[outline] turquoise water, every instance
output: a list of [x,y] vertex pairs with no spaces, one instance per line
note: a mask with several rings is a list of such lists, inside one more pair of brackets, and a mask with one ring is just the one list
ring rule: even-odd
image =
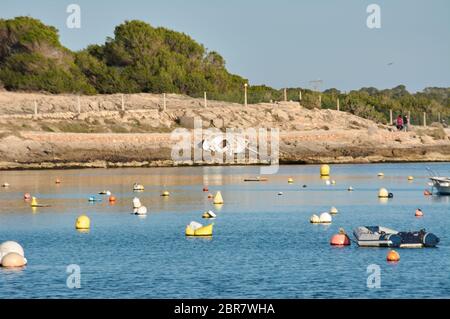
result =
[[[0,241],[13,240],[21,242],[29,264],[22,270],[0,269],[0,298],[423,298],[427,297],[446,298],[450,297],[450,218],[449,213],[450,197],[422,196],[428,182],[425,167],[429,166],[445,175],[450,175],[448,163],[431,164],[332,165],[332,177],[338,184],[329,187],[319,176],[319,166],[281,166],[278,175],[268,176],[269,182],[244,183],[242,178],[258,175],[258,167],[161,168],[133,169],[0,172],[0,183],[9,182],[12,186],[0,190]],[[387,248],[330,247],[329,240],[343,226],[349,233],[359,225],[381,225],[400,230],[414,230],[425,228],[442,238],[438,249],[400,249],[401,261],[395,265],[386,263]],[[192,221],[205,222],[200,215],[209,208],[217,213],[213,239],[185,238],[184,227]],[[310,225],[309,216],[329,210],[332,205],[340,209],[330,226]],[[77,263],[81,270],[81,289],[69,289],[66,284],[67,277],[66,266]],[[381,289],[367,288],[367,266],[377,264],[381,269]],[[88,196],[109,188],[117,198],[116,205],[110,205],[105,197],[102,203],[89,204]],[[131,215],[131,199],[137,195],[150,211],[146,218]],[[225,202],[222,208],[216,208],[202,191],[203,185],[208,185],[211,193],[221,189]],[[74,227],[76,217],[85,212],[91,219],[91,230],[87,233],[77,232]],[[23,192],[29,192],[51,207],[32,210],[23,199]],[[387,187],[396,196],[386,202],[380,202],[376,194],[380,187]],[[132,184],[138,180],[147,187],[143,193],[132,193]],[[426,215],[420,219],[414,217],[415,210],[420,207]],[[168,199],[159,194],[166,189],[172,194]],[[62,184],[54,184],[55,177],[61,178]],[[287,184],[288,177],[294,178],[295,184]],[[385,172],[383,180],[377,177],[378,172]],[[409,175],[416,177],[413,182],[406,181]],[[355,192],[346,191],[351,185]]]

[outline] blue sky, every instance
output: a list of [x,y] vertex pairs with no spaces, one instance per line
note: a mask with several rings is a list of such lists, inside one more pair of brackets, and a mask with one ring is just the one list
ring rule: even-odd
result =
[[[95,43],[103,43],[107,36],[112,36],[114,27],[126,20],[138,19],[148,22],[154,26],[162,26],[186,33],[209,49],[217,51],[224,56],[230,71],[248,78],[251,84],[266,84],[277,88],[298,86],[309,87],[309,80],[323,79],[322,89],[333,87],[346,91],[366,86],[389,88],[404,83],[410,91],[416,91],[428,86],[450,87],[450,1],[446,0],[344,0],[252,0],[131,0],[123,1],[89,0],[0,0],[0,18],[9,18],[21,15],[28,15],[41,19],[44,23],[56,26],[60,30],[61,42],[71,50],[78,50]],[[81,6],[81,29],[66,28],[66,7],[73,2]],[[377,3],[381,8],[381,29],[369,29],[366,24],[368,4]]]

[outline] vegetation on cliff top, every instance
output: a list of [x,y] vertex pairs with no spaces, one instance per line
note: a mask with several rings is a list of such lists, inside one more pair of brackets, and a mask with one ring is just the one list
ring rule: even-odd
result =
[[[61,45],[57,29],[31,17],[18,17],[10,20],[0,19],[0,86],[8,90],[37,91],[44,91],[52,93],[80,93],[84,94],[131,93],[145,92],[158,93],[164,92],[185,94],[195,97],[202,96],[204,91],[208,92],[208,98],[243,103],[243,85],[247,80],[226,70],[224,58],[216,52],[207,50],[188,35],[163,28],[155,28],[143,21],[127,21],[115,28],[114,36],[101,45],[92,45],[79,52],[73,52]],[[410,94],[403,85],[389,90],[378,90],[374,88],[365,88],[345,94],[335,89],[330,89],[321,93],[322,108],[336,108],[336,98],[340,99],[341,110],[382,122],[389,118],[389,109],[393,110],[395,114],[410,112],[416,123],[420,120],[422,112],[436,114],[441,113],[441,118],[450,116],[450,88],[428,88],[421,92]],[[283,92],[266,86],[249,86],[249,103],[283,100]],[[308,90],[302,90],[302,104],[308,108],[319,107],[319,93]],[[299,100],[299,88],[290,88],[288,92],[288,100]]]

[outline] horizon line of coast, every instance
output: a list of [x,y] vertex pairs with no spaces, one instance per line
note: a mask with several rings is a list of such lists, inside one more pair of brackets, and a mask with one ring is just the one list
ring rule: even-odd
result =
[[[156,162],[148,163],[144,162],[140,163],[113,163],[97,161],[98,162],[80,163],[19,163],[6,163],[0,162],[0,171],[27,171],[50,170],[62,170],[85,169],[109,169],[132,168],[152,168],[201,167],[257,167],[266,166],[262,164],[196,164],[191,165],[187,164],[181,164],[177,165],[161,164]],[[357,161],[359,160],[345,162],[341,161],[331,162],[312,162],[308,163],[302,162],[280,162],[279,166],[300,165],[318,165],[322,164],[339,165],[355,164],[356,165],[366,164],[371,165],[379,164],[420,163],[445,163],[450,162],[450,155],[449,158],[438,160],[426,160],[422,161],[416,160],[408,161],[410,160],[374,161]]]

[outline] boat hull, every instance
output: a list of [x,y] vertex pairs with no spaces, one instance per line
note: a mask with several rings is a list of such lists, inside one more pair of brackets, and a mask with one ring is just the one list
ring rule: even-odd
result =
[[362,247],[384,247],[409,248],[436,247],[440,240],[436,235],[427,232],[423,229],[419,231],[411,232],[399,232],[385,227],[375,226],[357,227],[353,232],[359,246]]
[[439,177],[434,177],[429,179],[432,181],[433,186],[436,190],[439,195],[450,195],[450,180],[449,178]]

